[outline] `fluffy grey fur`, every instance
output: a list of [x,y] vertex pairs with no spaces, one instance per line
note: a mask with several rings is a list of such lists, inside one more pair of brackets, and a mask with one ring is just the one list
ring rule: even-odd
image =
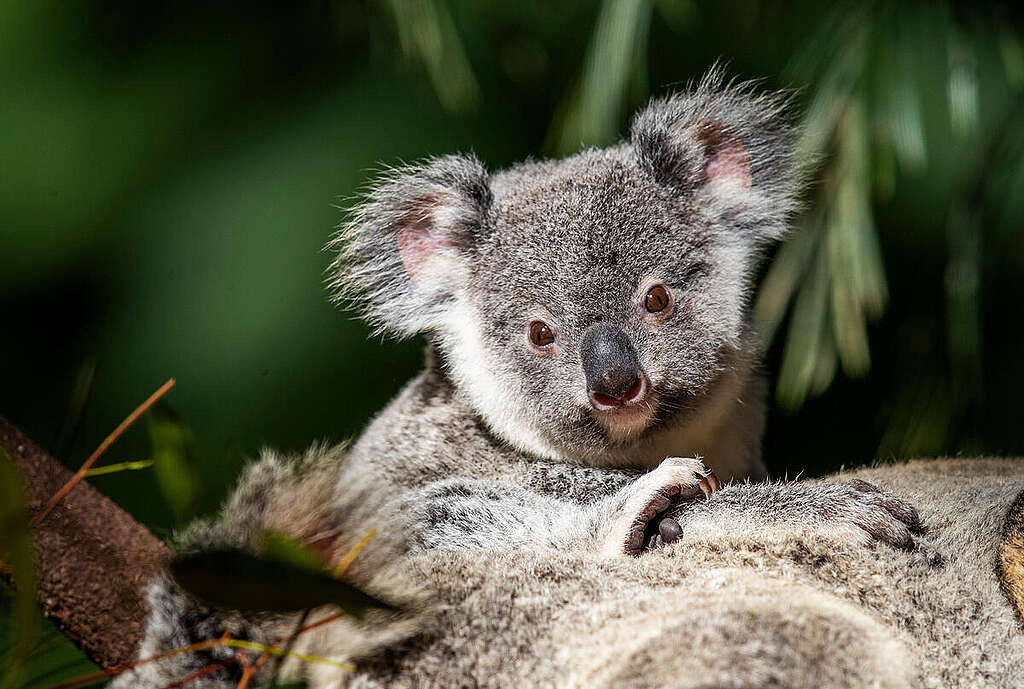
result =
[[[564,160],[523,163],[492,175],[472,156],[447,156],[392,171],[369,192],[333,245],[340,253],[329,278],[338,300],[355,305],[380,332],[403,336],[426,332],[436,356],[428,363],[429,375],[404,396],[429,406],[449,405],[447,423],[486,437],[495,454],[604,466],[654,468],[665,456],[702,454],[723,479],[764,474],[759,451],[763,414],[762,389],[748,307],[751,274],[764,245],[783,236],[798,190],[790,132],[777,97],[753,94],[747,86],[726,86],[715,72],[692,92],[654,101],[634,119],[630,141],[605,149],[591,149]],[[588,402],[579,346],[584,330],[601,321],[622,328],[635,348],[650,388],[644,417],[629,427],[608,423]],[[385,462],[392,468],[443,465],[442,475],[451,477],[451,446],[462,456],[461,443],[434,443],[405,435],[411,405],[389,407],[366,435],[374,452],[355,446],[360,465]],[[665,283],[674,296],[675,310],[664,321],[645,320],[637,303],[652,280]],[[550,351],[539,355],[527,343],[527,325],[538,317],[549,323],[558,337]]]
[[[297,648],[305,652],[354,662],[354,674],[318,664],[288,662],[286,673],[307,678],[314,687],[828,687],[1007,687],[1024,685],[1024,634],[1002,590],[996,562],[1001,542],[1007,542],[1008,510],[1024,508],[1024,460],[918,461],[857,471],[824,481],[727,487],[710,499],[683,500],[674,510],[684,528],[678,541],[636,557],[604,556],[585,546],[433,550],[391,563],[370,577],[367,584],[386,595],[411,602],[405,615],[377,614],[361,625],[340,620],[303,635]],[[147,651],[178,643],[182,610],[194,620],[209,619],[165,586],[158,586]],[[881,512],[903,512],[903,527],[925,525],[910,549],[892,548],[866,536],[856,521],[870,529]],[[119,686],[158,687],[184,675],[185,660],[176,659],[119,680]],[[226,672],[204,679],[199,688],[224,689],[238,678]],[[1024,546],[1018,543],[1012,557],[1024,563]],[[291,622],[260,633],[283,634]],[[235,619],[227,627],[251,634]],[[211,658],[191,659],[190,670]],[[916,514],[903,499],[919,506]]]
[[[528,585],[530,571],[579,561],[582,585],[639,592],[632,557],[671,538],[662,531],[663,517],[716,488],[708,466],[691,456],[703,455],[722,479],[761,475],[762,390],[748,308],[751,274],[762,246],[783,236],[797,188],[787,128],[777,99],[723,84],[714,74],[693,91],[654,102],[635,118],[629,142],[558,161],[528,162],[492,175],[473,157],[449,156],[395,171],[373,189],[340,235],[333,282],[340,298],[355,301],[378,330],[402,336],[423,331],[429,338],[426,369],[375,419],[351,448],[315,448],[301,457],[283,458],[269,452],[249,471],[219,521],[194,527],[181,541],[186,549],[230,544],[258,551],[263,529],[282,531],[315,546],[328,562],[335,562],[371,527],[379,534],[349,574],[356,582],[381,588],[380,571],[414,573],[458,608],[464,580],[443,592],[443,572],[430,573],[430,562],[450,562],[484,586],[489,574],[469,575],[473,561],[500,569],[521,558],[527,568],[518,574],[538,615],[555,615],[561,595],[541,581]],[[910,548],[919,526],[913,507],[864,484],[737,484],[704,506],[679,513],[685,534],[709,531],[757,538],[803,530],[871,548]],[[169,581],[154,586],[154,617],[143,651],[150,652],[224,628],[265,641],[283,635],[280,620],[225,617],[189,602]],[[637,404],[605,408],[595,402],[590,363],[613,355],[637,368]],[[373,638],[354,633],[325,639],[323,653],[356,655],[408,633],[408,621],[383,624]],[[188,673],[174,661],[142,672],[140,686],[163,686]],[[668,307],[654,312],[643,307],[651,285],[664,285]],[[515,657],[540,662],[543,648],[513,637]],[[543,321],[554,336],[550,345],[531,344],[528,335],[532,321]],[[613,348],[586,350],[596,331],[616,333]],[[227,670],[203,680],[216,687],[233,679]],[[490,630],[497,620],[483,619],[474,624]],[[442,656],[426,654],[423,662],[440,663]],[[624,578],[599,578],[606,569]],[[655,588],[672,589],[671,576]]]

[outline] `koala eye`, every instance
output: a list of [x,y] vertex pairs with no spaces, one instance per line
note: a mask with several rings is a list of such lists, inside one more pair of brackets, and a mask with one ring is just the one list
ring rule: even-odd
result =
[[543,321],[535,320],[529,324],[529,338],[532,344],[539,348],[546,348],[552,345],[555,340],[555,333],[553,328],[548,324]]
[[670,308],[672,304],[672,300],[667,288],[661,284],[656,284],[649,288],[643,299],[643,304],[644,308],[648,313],[655,314],[661,314]]

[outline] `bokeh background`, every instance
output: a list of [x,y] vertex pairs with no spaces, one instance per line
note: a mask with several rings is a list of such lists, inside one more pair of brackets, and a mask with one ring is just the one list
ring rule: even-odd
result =
[[[77,466],[121,419],[170,376],[178,382],[159,409],[114,446],[102,463],[158,458],[157,467],[96,477],[92,482],[160,534],[217,506],[245,460],[265,445],[298,451],[317,439],[342,440],[356,433],[420,366],[422,343],[370,340],[365,326],[328,304],[322,278],[330,257],[320,250],[352,199],[381,166],[452,151],[473,151],[494,170],[528,156],[559,155],[614,141],[627,131],[629,115],[652,95],[683,87],[721,59],[729,75],[795,91],[793,118],[803,126],[798,150],[813,172],[806,208],[790,241],[766,258],[755,312],[773,385],[765,457],[774,474],[819,474],[850,464],[920,455],[1024,453],[1024,325],[1024,23],[1017,3],[619,0],[552,2],[548,0],[441,0],[133,3],[122,0],[0,2],[0,411],[70,466]],[[50,631],[10,687],[40,686],[79,669],[83,662]]]

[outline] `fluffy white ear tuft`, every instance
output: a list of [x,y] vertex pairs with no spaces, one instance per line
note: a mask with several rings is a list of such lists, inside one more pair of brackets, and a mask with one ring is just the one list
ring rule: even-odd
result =
[[331,264],[329,281],[336,299],[354,304],[377,331],[403,336],[438,328],[466,276],[465,258],[481,235],[486,212],[491,200],[488,173],[475,158],[464,156],[446,156],[394,171],[370,190],[364,202],[353,209],[352,220],[342,228],[330,246],[339,250],[338,258]]

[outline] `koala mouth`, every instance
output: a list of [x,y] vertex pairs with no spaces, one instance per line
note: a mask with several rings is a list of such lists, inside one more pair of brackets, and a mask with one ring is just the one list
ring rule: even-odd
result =
[[652,424],[655,417],[656,408],[656,398],[650,393],[642,403],[601,409],[593,409],[592,414],[611,440],[624,440],[634,437],[648,429]]

